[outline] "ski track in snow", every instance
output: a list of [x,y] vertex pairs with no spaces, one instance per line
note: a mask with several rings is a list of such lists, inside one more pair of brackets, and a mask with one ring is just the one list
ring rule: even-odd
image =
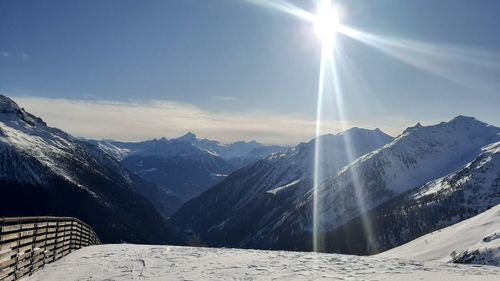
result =
[[118,244],[110,245],[90,246],[77,251],[47,266],[33,275],[20,280],[27,281],[60,280],[106,280],[110,281],[135,280],[347,280],[440,280],[499,280],[500,268],[491,266],[463,265],[421,262],[389,258],[352,256],[348,255],[293,252],[211,248]]

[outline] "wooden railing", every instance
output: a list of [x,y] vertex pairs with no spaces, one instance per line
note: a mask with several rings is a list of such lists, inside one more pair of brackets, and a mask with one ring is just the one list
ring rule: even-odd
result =
[[7,281],[16,280],[23,276],[29,275],[34,271],[42,267],[46,264],[57,260],[73,251],[86,246],[100,244],[100,241],[92,228],[78,219],[69,217],[11,217],[7,218],[0,218],[0,281]]

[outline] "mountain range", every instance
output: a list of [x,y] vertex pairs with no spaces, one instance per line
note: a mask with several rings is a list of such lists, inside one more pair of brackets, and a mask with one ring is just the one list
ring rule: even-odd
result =
[[[312,140],[307,143],[302,143],[286,152],[276,154],[245,167],[233,173],[220,183],[198,197],[185,204],[170,220],[186,237],[197,233],[213,246],[228,245],[241,247],[253,245],[250,241],[258,237],[265,239],[285,214],[295,209],[294,202],[312,190],[312,184],[316,141]],[[324,176],[335,173],[350,162],[352,157],[358,157],[383,146],[393,139],[378,129],[372,130],[354,128],[335,135],[325,135],[320,137],[322,151],[321,166],[324,172]]]
[[79,218],[92,225],[103,242],[166,243],[177,243],[178,241],[165,222],[149,201],[139,194],[154,196],[156,186],[147,183],[127,170],[113,158],[96,147],[73,137],[58,129],[49,127],[43,120],[27,112],[7,97],[0,95],[0,184],[1,188],[0,205],[0,215],[5,216],[34,216],[38,215],[71,216]]
[[[394,138],[377,129],[352,128],[336,134],[327,134],[293,147],[274,146],[242,141],[229,144],[198,138],[192,133],[173,139],[164,138],[137,142],[122,142],[110,140],[84,140],[47,125],[42,119],[27,112],[7,97],[0,95],[0,216],[54,215],[78,217],[94,227],[102,241],[162,244],[203,244],[209,246],[332,252],[355,254],[376,254],[409,242],[419,237],[484,213],[500,203],[500,129],[471,117],[459,116],[449,121],[429,126],[415,125]],[[455,262],[464,262],[485,256],[481,249],[458,253]]]
[[143,179],[156,184],[163,195],[152,199],[155,205],[164,207],[158,209],[163,216],[167,218],[171,215],[184,203],[197,196],[222,180],[235,170],[278,152],[286,151],[287,147],[272,145],[265,145],[252,141],[248,142],[240,141],[229,144],[223,144],[217,141],[198,138],[191,132],[178,138],[170,139],[163,138],[137,142],[123,142],[107,140],[89,140],[88,142],[96,145],[103,151],[111,155],[128,169]]
[[[500,139],[500,129],[469,117],[459,116],[450,121],[431,126],[417,125],[408,129],[395,139],[386,138],[386,142],[353,156],[354,160],[342,162],[337,169],[321,164],[324,175],[317,188],[318,200],[314,200],[313,183],[310,176],[304,177],[299,167],[312,167],[310,157],[295,158],[282,166],[278,159],[286,159],[291,156],[281,155],[257,162],[235,173],[197,198],[185,204],[170,220],[180,234],[186,238],[196,233],[205,244],[216,246],[270,249],[313,250],[313,209],[317,206],[320,251],[360,254],[373,254],[409,241],[419,236],[470,217],[500,203],[499,188],[500,174],[495,162],[498,152],[496,148]],[[352,151],[358,141],[355,135],[349,137],[349,148],[340,147],[339,151],[327,151],[333,147],[330,143],[322,153],[338,159],[343,159],[342,152]],[[362,141],[373,141],[373,137],[361,136]],[[291,150],[290,154],[297,153],[303,144]]]

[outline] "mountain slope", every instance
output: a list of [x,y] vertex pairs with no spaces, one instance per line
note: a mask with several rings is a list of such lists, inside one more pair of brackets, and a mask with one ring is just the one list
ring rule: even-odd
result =
[[80,141],[60,130],[48,127],[40,118],[31,115],[5,96],[0,96],[0,183],[2,196],[0,196],[0,215],[5,216],[48,215],[75,216],[90,224],[104,242],[118,242],[125,241],[143,243],[161,243],[172,242],[176,240],[164,221],[149,202],[131,189],[141,187],[141,181],[133,177],[115,160],[95,147]]
[[217,141],[197,138],[192,132],[178,138],[169,140],[164,138],[138,142],[122,142],[107,140],[99,141],[89,140],[89,142],[96,145],[103,151],[121,161],[125,167],[143,179],[156,184],[159,190],[156,196],[149,197],[162,214],[167,217],[174,213],[183,203],[197,196],[209,188],[221,181],[230,173],[243,166],[264,158],[272,153],[285,150],[282,146],[265,146],[254,141],[250,142],[237,142],[230,144],[222,144]]
[[[388,216],[386,220],[369,220],[365,218],[383,214],[373,211],[378,208],[384,208],[384,213],[397,212],[397,205],[404,201],[396,201],[400,195],[457,170],[480,155],[482,147],[500,140],[500,129],[468,117],[459,116],[451,121],[425,127],[419,125],[408,129],[391,143],[364,155],[335,173],[327,173],[319,187],[319,201],[315,203],[311,182],[297,175],[294,165],[285,165],[287,171],[273,187],[266,186],[267,193],[254,189],[260,186],[255,178],[264,178],[265,173],[257,174],[252,169],[241,169],[236,177],[249,180],[246,185],[231,177],[201,196],[190,202],[175,215],[172,221],[178,230],[199,233],[206,243],[216,245],[235,246],[268,249],[312,250],[313,206],[318,203],[318,230],[320,234],[320,250],[364,254],[376,252],[402,243],[425,233],[417,231],[432,231],[431,223],[426,227],[410,229],[399,234],[407,237],[395,238],[391,231],[402,231],[389,226],[413,222],[413,217]],[[438,212],[439,222],[453,217],[446,210],[437,208],[423,212],[421,219],[425,221],[427,212]],[[372,236],[363,234],[373,232],[377,227],[372,221],[383,221],[385,227],[374,233],[382,236],[372,244]],[[245,220],[260,222],[252,233],[243,225],[235,222]],[[480,209],[464,213],[460,204],[454,212],[462,211],[464,219],[476,214]],[[231,240],[231,235],[241,232],[245,235],[237,241]],[[243,196],[239,186],[243,186],[252,197]],[[273,170],[261,163],[263,171]],[[307,166],[312,167],[312,162],[304,162]],[[457,196],[449,200],[460,200]],[[183,224],[181,219],[189,221]]]
[[289,148],[281,146],[273,145],[268,146],[264,146],[255,148],[251,150],[245,154],[241,156],[231,158],[227,161],[237,169],[251,164],[272,155],[276,153],[285,153]]
[[[414,189],[432,180],[458,169],[463,165],[477,157],[484,145],[500,140],[500,129],[482,122],[470,117],[459,116],[448,122],[443,122],[437,125],[424,127],[420,125],[408,129],[391,143],[373,152],[366,154],[344,168],[334,177],[328,179],[319,186],[319,202],[315,202],[313,193],[309,192],[296,201],[297,208],[285,216],[280,224],[271,236],[277,237],[291,233],[302,233],[302,237],[311,237],[313,220],[312,211],[315,203],[319,206],[318,211],[318,233],[327,233],[332,231],[355,218],[409,190]],[[370,232],[371,225],[364,223],[364,232]],[[328,245],[321,245],[322,250],[328,249]]]
[[[380,252],[408,242],[418,237],[433,231],[453,224],[476,215],[500,203],[500,141],[481,148],[482,152],[477,158],[455,171],[447,175],[429,182],[421,187],[409,191],[372,210],[361,217],[352,220],[331,232],[324,235],[327,242],[326,251],[362,254],[371,254]],[[365,228],[366,222],[371,222],[369,231]]]
[[468,263],[494,265],[500,266],[500,205],[498,205],[478,215],[448,227],[428,234],[418,238],[406,244],[382,253],[376,256],[382,257],[411,259],[425,261],[432,261]]
[[[198,197],[185,204],[170,220],[186,238],[195,233],[199,234],[204,242],[210,245],[241,246],[253,245],[249,241],[262,234],[264,230],[271,231],[276,221],[281,219],[283,215],[291,210],[293,201],[311,189],[315,147],[315,140],[308,143],[303,143],[284,153],[274,155],[238,170],[229,176],[223,181]],[[335,135],[320,136],[320,142],[324,148],[321,165],[324,171],[323,177],[333,174],[348,163],[352,156],[358,157],[383,145],[393,139],[379,130],[370,130],[355,128]],[[350,148],[350,154],[345,151],[348,143]],[[261,238],[266,240],[266,235]]]
[[188,143],[172,140],[160,140],[158,146],[140,151],[132,154],[122,160],[123,165],[141,177],[155,183],[170,194],[179,198],[180,202],[184,202],[198,195],[210,187],[219,182],[226,176],[234,170],[232,166],[220,157],[201,150]]

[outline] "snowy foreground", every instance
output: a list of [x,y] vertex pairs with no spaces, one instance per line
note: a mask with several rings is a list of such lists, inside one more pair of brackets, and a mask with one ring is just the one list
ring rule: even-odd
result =
[[421,262],[377,257],[362,257],[345,255],[274,251],[181,247],[119,244],[111,245],[92,246],[76,251],[56,262],[49,265],[22,281],[45,280],[210,280],[385,280],[499,280],[500,268],[492,266],[463,265]]

